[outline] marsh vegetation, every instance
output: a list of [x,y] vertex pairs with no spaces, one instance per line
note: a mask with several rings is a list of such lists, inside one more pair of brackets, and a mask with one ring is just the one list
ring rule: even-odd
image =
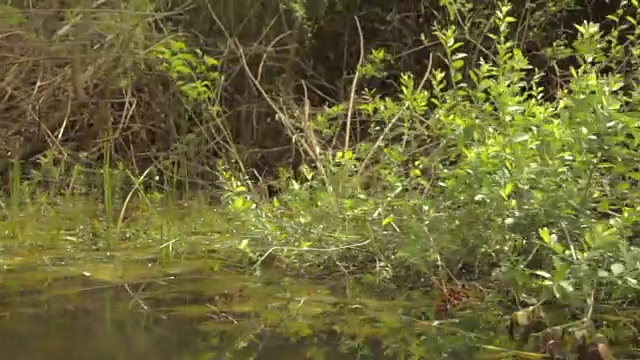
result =
[[0,348],[13,359],[155,358],[160,359],[354,359],[613,359],[639,359],[640,193],[640,144],[638,75],[640,30],[638,1],[581,2],[575,1],[416,1],[412,2],[319,0],[221,1],[10,2],[0,6],[0,217]]

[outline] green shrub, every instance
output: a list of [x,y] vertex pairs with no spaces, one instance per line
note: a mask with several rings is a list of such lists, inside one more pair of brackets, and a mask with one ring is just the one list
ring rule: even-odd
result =
[[[270,202],[256,201],[239,185],[229,190],[235,196],[229,207],[247,213],[253,235],[242,244],[257,260],[266,252],[277,252],[301,269],[325,266],[326,259],[375,271],[387,280],[406,273],[494,276],[506,282],[515,291],[543,291],[567,301],[580,303],[607,284],[616,284],[608,296],[627,299],[638,287],[638,250],[633,244],[638,212],[638,189],[637,145],[640,135],[635,114],[626,106],[639,100],[634,93],[626,91],[624,76],[604,70],[621,60],[636,63],[635,55],[617,58],[637,42],[637,29],[621,45],[614,30],[605,35],[595,23],[576,25],[579,35],[572,44],[551,49],[556,53],[575,55],[577,62],[565,87],[550,101],[544,99],[540,73],[536,73],[510,36],[510,5],[503,5],[491,20],[496,49],[495,58],[485,57],[477,64],[464,63],[469,59],[457,37],[456,27],[433,27],[449,65],[447,71],[432,69],[420,83],[412,73],[403,74],[397,96],[366,96],[357,109],[372,121],[369,139],[340,151],[327,152],[319,169],[305,168],[303,176],[281,177],[282,194]],[[384,51],[375,50],[363,70],[367,76],[377,76]],[[328,131],[325,119],[336,111],[330,109],[314,118],[316,142]]]

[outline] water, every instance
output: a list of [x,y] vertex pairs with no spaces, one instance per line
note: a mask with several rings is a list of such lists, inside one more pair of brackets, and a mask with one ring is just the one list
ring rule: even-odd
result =
[[[347,296],[332,285],[274,276],[248,276],[229,273],[192,273],[176,275],[143,275],[110,277],[104,268],[94,267],[91,272],[100,276],[71,275],[67,272],[4,273],[0,279],[0,348],[4,358],[18,360],[154,359],[159,360],[226,360],[230,359],[287,360],[422,359],[498,359],[515,346],[507,337],[504,313],[488,302],[473,305],[471,310],[457,309],[452,318],[441,320],[427,319],[435,309],[433,296],[424,292],[403,292],[392,299],[353,291]],[[617,358],[638,358],[631,355]]]
[[66,311],[48,311],[43,309],[42,313],[27,313],[13,312],[0,321],[0,347],[3,352],[3,357],[9,359],[51,360],[122,359],[183,359],[192,354],[203,352],[204,348],[196,328],[187,322],[176,319],[168,321],[156,317],[133,313],[129,314],[126,319],[106,318],[104,313],[98,310]]
[[[316,359],[325,358],[352,360],[353,356],[339,353],[339,344],[328,342],[317,345],[293,344],[286,339],[276,338],[265,338],[261,344],[253,344],[244,348],[238,338],[232,335],[226,337],[221,333],[211,334],[198,330],[195,322],[173,317],[168,319],[131,312],[124,318],[107,318],[99,311],[60,311],[54,314],[41,314],[16,313],[0,321],[0,347],[3,351],[3,358],[19,360],[84,360],[88,359],[103,360],[117,360],[156,359],[160,360],[193,359],[249,359],[253,357],[257,359],[304,359],[308,352],[315,353]],[[365,358],[375,359],[380,357],[374,356]],[[319,357],[322,352],[325,356]]]
[[[291,291],[287,294],[276,286],[261,285],[247,277],[243,284],[234,276],[192,278],[124,284],[109,284],[78,279],[55,282],[31,291],[5,292],[0,296],[0,347],[4,358],[17,360],[134,359],[265,359],[356,359],[359,351],[346,351],[334,335],[300,336],[308,332],[309,327],[301,324],[312,322],[313,313],[321,310],[309,310],[306,315],[285,310],[290,299],[298,299]],[[374,351],[365,354],[360,351],[362,359],[384,359],[374,347],[367,348]],[[212,288],[227,288],[212,294]],[[308,309],[319,306],[310,301]]]

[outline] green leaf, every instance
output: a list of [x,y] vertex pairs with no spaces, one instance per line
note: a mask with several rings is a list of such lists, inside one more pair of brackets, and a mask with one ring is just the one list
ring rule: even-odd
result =
[[460,59],[452,62],[452,68],[455,70],[457,70],[463,67],[464,65],[464,60]]
[[640,181],[640,172],[631,172],[627,173],[627,177],[628,176],[634,180],[636,181]]
[[564,262],[558,257],[554,256],[553,259],[554,265],[556,269],[554,273],[553,280],[557,282],[559,282],[563,281],[567,279],[567,275],[570,269],[570,265]]
[[240,196],[235,198],[231,207],[235,211],[241,212],[245,211],[250,208],[254,204],[243,197],[240,197]]
[[550,244],[551,243],[550,238],[550,233],[548,228],[547,227],[543,227],[538,230],[539,234],[542,239],[546,244]]
[[607,200],[602,200],[598,205],[597,207],[598,211],[605,212],[609,210],[609,204]]
[[242,186],[238,186],[232,191],[236,194],[246,193],[248,191],[246,187]]
[[554,250],[557,254],[561,255],[564,254],[566,249],[565,248],[561,243],[557,242],[557,236],[554,234],[552,234],[551,237],[549,246],[550,246],[552,250]]
[[391,215],[387,216],[382,222],[382,225],[385,226],[389,224],[393,221],[394,217],[393,215]]
[[614,276],[618,276],[623,273],[625,272],[625,268],[624,264],[620,263],[615,263],[611,265],[611,272],[612,272]]
[[510,195],[512,191],[514,186],[513,183],[507,183],[504,189],[504,194],[505,196],[509,196]]
[[528,140],[530,136],[528,135],[530,134],[523,133],[519,133],[521,134],[517,134],[513,139],[514,142],[517,143]]
[[620,182],[622,183],[618,183],[615,188],[616,188],[617,191],[625,191],[629,189],[630,188],[630,184],[627,182]]
[[557,284],[565,291],[568,293],[574,292],[574,290],[575,290],[570,281],[562,280],[564,281],[559,281]]

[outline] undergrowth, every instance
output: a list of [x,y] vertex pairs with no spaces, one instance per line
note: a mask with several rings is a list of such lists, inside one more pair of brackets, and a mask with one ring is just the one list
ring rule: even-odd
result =
[[[636,105],[640,99],[636,86],[640,28],[636,27],[638,3],[628,2],[607,20],[615,29],[604,32],[597,23],[576,23],[577,38],[547,48],[548,56],[573,57],[569,77],[551,100],[544,95],[543,73],[531,65],[515,41],[511,5],[502,2],[485,26],[494,46],[479,56],[465,52],[463,28],[472,21],[459,14],[467,10],[455,1],[445,2],[449,16],[430,29],[443,50],[439,58],[447,67],[432,66],[433,54],[425,73],[403,72],[395,94],[383,95],[359,87],[358,80],[384,78],[390,58],[381,47],[364,54],[354,73],[349,101],[310,112],[308,104],[290,105],[264,86],[245,61],[242,69],[275,114],[296,152],[304,157],[301,166],[280,167],[278,176],[267,180],[242,160],[249,153],[235,143],[224,120],[224,60],[211,57],[179,37],[156,42],[145,61],[174,82],[183,108],[179,113],[189,119],[164,158],[139,171],[121,158],[111,157],[118,138],[106,136],[101,143],[101,166],[91,168],[60,158],[60,152],[45,153],[34,170],[24,171],[19,160],[12,163],[7,195],[3,199],[2,247],[10,254],[30,249],[63,249],[66,253],[99,251],[133,254],[169,262],[191,257],[219,257],[222,263],[259,275],[266,265],[297,276],[341,276],[354,281],[369,281],[371,286],[400,292],[429,278],[475,281],[509,290],[504,297],[518,297],[523,293],[556,300],[580,309],[593,307],[594,301],[620,304],[637,303],[640,254],[638,247],[640,132]],[[211,143],[223,154],[205,170],[217,179],[216,191],[189,189],[200,173],[194,164]],[[366,139],[357,141],[353,125],[367,119]],[[242,45],[229,45],[246,61]]]

